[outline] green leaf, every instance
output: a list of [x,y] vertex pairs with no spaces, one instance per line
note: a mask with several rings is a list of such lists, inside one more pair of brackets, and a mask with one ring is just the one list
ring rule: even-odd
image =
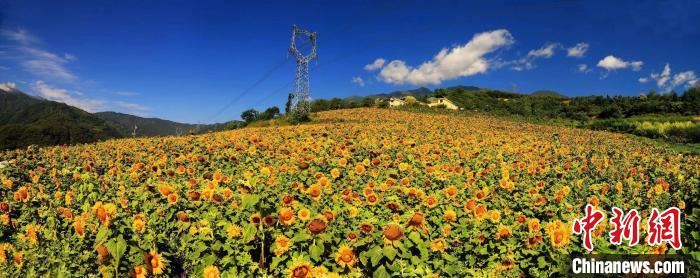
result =
[[311,235],[305,232],[299,232],[301,233],[296,233],[292,239],[292,242],[296,243],[299,242],[307,241],[307,240],[311,239]]
[[458,260],[458,258],[449,254],[445,253],[443,256],[444,259],[449,262],[453,262]]
[[311,244],[309,251],[310,257],[315,261],[320,261],[322,255],[324,251],[324,247],[323,244],[320,244],[316,243],[312,245]]
[[393,246],[389,245],[385,245],[383,249],[383,255],[391,260],[393,260],[395,257],[397,253],[396,249]]
[[107,239],[109,235],[110,230],[107,228],[103,226],[101,226],[96,236],[95,241],[95,246],[98,246],[104,243]]
[[388,272],[386,270],[384,266],[381,266],[375,270],[373,274],[373,277],[376,278],[389,278],[390,276]]
[[383,257],[383,253],[382,250],[379,246],[375,246],[374,248],[369,251],[370,259],[373,266],[376,266],[382,258]]
[[253,194],[248,195],[242,196],[242,200],[241,203],[242,207],[244,210],[248,208],[254,207],[259,201],[261,197],[259,195]]
[[414,231],[410,233],[408,237],[410,240],[417,244],[420,244],[424,241],[421,238],[420,234]]

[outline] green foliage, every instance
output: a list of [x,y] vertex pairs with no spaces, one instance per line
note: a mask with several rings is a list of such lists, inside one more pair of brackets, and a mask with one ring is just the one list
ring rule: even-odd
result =
[[241,117],[246,123],[250,123],[254,121],[258,120],[259,113],[257,110],[253,109],[249,109],[242,112]]
[[19,92],[10,92],[0,91],[0,130],[0,150],[20,148],[33,144],[42,146],[51,145],[86,143],[104,140],[122,136],[119,132],[102,120],[83,110],[61,103],[34,98]]

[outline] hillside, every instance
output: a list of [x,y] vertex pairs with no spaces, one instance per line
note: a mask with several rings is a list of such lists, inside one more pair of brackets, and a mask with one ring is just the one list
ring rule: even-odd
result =
[[[0,263],[0,271],[12,277],[45,276],[62,271],[78,277],[99,276],[107,261],[111,272],[127,273],[155,260],[166,277],[202,276],[203,268],[215,264],[222,277],[281,277],[314,269],[334,274],[362,277],[395,277],[409,272],[410,277],[564,277],[568,269],[551,266],[569,264],[572,254],[586,253],[579,236],[571,233],[571,221],[582,216],[585,204],[594,202],[601,211],[624,203],[642,212],[677,205],[684,215],[691,215],[700,177],[700,157],[675,152],[629,135],[509,121],[481,115],[418,113],[389,109],[362,108],[317,113],[314,122],[297,126],[250,128],[192,136],[123,139],[78,146],[0,153],[0,161],[13,161],[0,169],[0,189],[0,200],[16,226],[0,226],[5,242],[16,248],[6,250],[8,259],[19,253],[24,264]],[[600,237],[595,248],[641,254],[660,248],[643,243],[633,246],[615,245]],[[697,224],[692,217],[680,222],[684,247],[692,246]],[[669,251],[689,256],[696,248]],[[337,262],[352,263],[351,269]],[[673,247],[661,246],[663,252]]]
[[550,90],[537,90],[539,91],[535,91],[530,94],[531,96],[542,97],[552,97],[561,98],[565,98],[567,97],[558,92]]
[[[98,112],[93,114],[97,117],[105,121],[116,128],[122,135],[131,136],[133,131],[133,127],[137,125],[136,136],[140,137],[147,136],[165,136],[190,133],[199,130],[196,124],[187,124],[156,118],[147,118],[116,112]],[[209,127],[205,125],[204,127]]]
[[65,104],[36,98],[25,94],[17,90],[0,90],[0,150],[19,148],[32,144],[41,145],[52,145],[85,143],[103,140],[120,136],[119,132],[104,121],[87,112]]
[[134,125],[138,126],[136,137],[153,136],[170,136],[191,133],[200,133],[234,128],[242,125],[242,121],[232,121],[221,123],[199,125],[182,123],[156,118],[147,118],[116,112],[104,112],[90,113],[66,104],[47,100],[27,94],[12,87],[2,86],[0,90],[0,150],[20,148],[34,144],[43,146],[52,145],[86,143],[114,138],[131,137]]

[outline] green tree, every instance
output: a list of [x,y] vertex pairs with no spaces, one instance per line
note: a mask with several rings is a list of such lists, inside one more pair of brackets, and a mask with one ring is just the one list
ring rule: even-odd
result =
[[259,119],[263,120],[267,120],[272,119],[280,114],[280,111],[278,107],[274,106],[268,108],[261,114]]
[[242,112],[241,117],[246,123],[249,123],[254,121],[258,119],[259,113],[257,110],[253,109],[249,109]]

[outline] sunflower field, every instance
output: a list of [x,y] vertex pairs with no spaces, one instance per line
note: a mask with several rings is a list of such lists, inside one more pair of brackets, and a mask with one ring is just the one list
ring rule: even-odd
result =
[[[381,109],[353,109],[317,113],[314,123],[297,126],[252,128],[190,136],[115,140],[75,146],[35,147],[0,153],[0,276],[5,277],[153,277],[161,276],[226,277],[377,277],[550,276],[561,272],[572,254],[589,253],[581,245],[581,236],[572,234],[572,221],[582,215],[584,206],[589,203],[607,213],[593,235],[596,253],[682,253],[698,257],[697,210],[700,158],[640,141],[629,135],[520,123],[479,116],[440,115]],[[612,245],[608,239],[610,208],[637,209],[645,222],[651,208],[681,208],[683,249],[676,250],[665,245],[648,246],[642,238],[638,246]],[[644,224],[639,236],[646,237]]]

